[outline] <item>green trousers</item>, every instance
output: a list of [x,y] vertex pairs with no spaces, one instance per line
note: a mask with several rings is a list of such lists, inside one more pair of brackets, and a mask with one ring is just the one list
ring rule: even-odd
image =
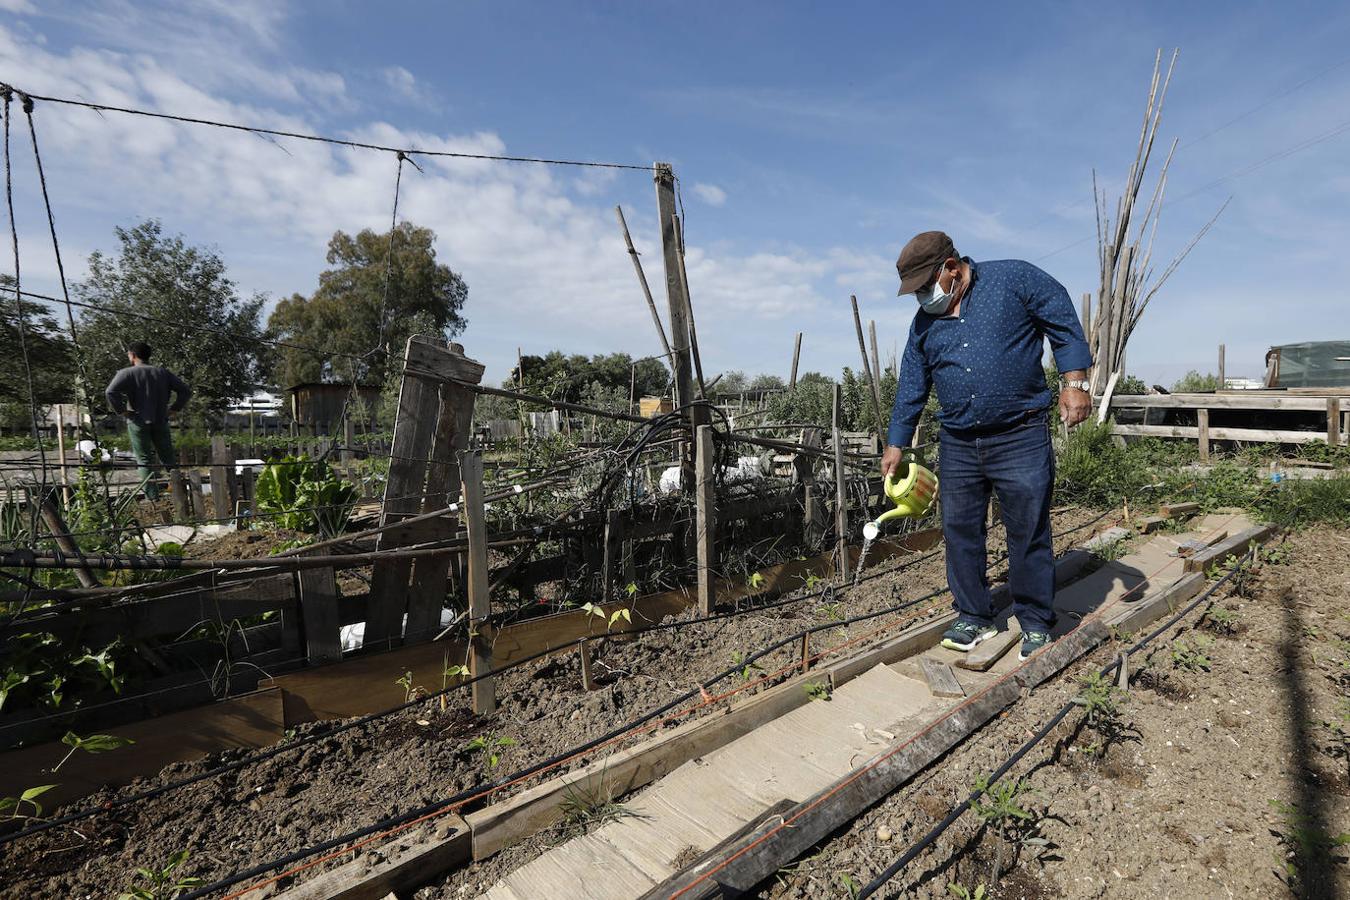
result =
[[155,462],[155,456],[162,465],[171,466],[175,464],[175,457],[169,423],[161,423],[146,425],[128,419],[127,428],[132,452],[138,464],[138,472],[145,485],[146,497],[151,500],[158,499],[160,492],[158,484],[149,478],[158,477],[158,468]]

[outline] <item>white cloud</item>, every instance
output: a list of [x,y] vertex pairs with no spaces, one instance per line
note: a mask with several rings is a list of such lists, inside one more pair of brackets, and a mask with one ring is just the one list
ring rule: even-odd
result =
[[[217,243],[242,290],[282,295],[312,291],[333,231],[388,228],[396,162],[390,154],[183,124],[39,103],[36,115],[71,276],[78,279],[89,248],[108,249],[112,226],[155,215],[194,243]],[[651,352],[657,343],[613,214],[614,202],[636,203],[627,217],[651,283],[659,292],[661,256],[650,208],[650,174],[421,156],[403,172],[399,216],[436,231],[438,255],[464,277],[470,288],[465,345],[490,366],[489,379],[504,375],[518,344],[538,350]],[[133,50],[77,47],[58,52],[0,25],[0,66],[19,86],[38,92],[304,133],[327,131],[320,104],[304,104],[301,112],[282,111],[291,99],[325,91],[338,106],[358,107],[340,73],[291,67],[279,74],[256,57],[218,53],[190,65]],[[705,364],[715,368],[719,357],[754,369],[767,329],[792,332],[795,319],[833,308],[845,283],[886,275],[889,265],[843,249],[819,253],[776,247],[772,253],[727,246],[702,246],[690,239],[688,268]],[[428,151],[504,154],[511,150],[496,133],[437,134],[375,121],[340,137]],[[40,261],[25,264],[25,283],[50,292],[50,266]],[[716,207],[727,198],[717,185],[695,183],[694,194]],[[385,77],[414,91],[420,86],[410,72],[391,66]],[[43,242],[35,224],[25,237],[29,255],[37,253]],[[22,213],[28,223],[42,223],[37,206]],[[239,25],[221,18],[216,26],[231,34]],[[251,88],[270,78],[274,89],[261,93]],[[194,40],[211,41],[210,30],[196,30]],[[742,338],[750,333],[760,338],[748,348]],[[19,199],[37,202],[21,188]]]
[[36,14],[37,10],[30,0],[0,0],[0,11],[16,14]]
[[722,188],[714,184],[700,182],[693,185],[692,190],[699,198],[709,205],[715,207],[720,207],[724,205],[727,199],[727,194]]

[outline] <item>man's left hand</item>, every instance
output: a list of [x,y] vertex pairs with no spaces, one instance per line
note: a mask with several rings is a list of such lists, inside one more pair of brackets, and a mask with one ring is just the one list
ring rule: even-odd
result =
[[1062,421],[1069,427],[1075,426],[1086,419],[1091,414],[1092,402],[1090,394],[1086,391],[1075,388],[1064,387],[1061,391],[1059,397],[1059,410]]

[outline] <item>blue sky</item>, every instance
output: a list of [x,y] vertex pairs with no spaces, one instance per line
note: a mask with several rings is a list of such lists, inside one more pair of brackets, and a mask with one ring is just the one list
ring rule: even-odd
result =
[[[1191,368],[1214,368],[1217,343],[1226,341],[1229,375],[1257,374],[1270,343],[1348,337],[1344,285],[1350,278],[1350,170],[1350,42],[1350,6],[1328,3],[963,4],[933,14],[895,3],[489,3],[220,0],[167,4],[118,0],[0,0],[0,79],[37,92],[423,148],[676,165],[686,206],[690,278],[706,369],[787,372],[794,332],[804,330],[803,368],[830,371],[857,363],[848,294],[877,322],[884,354],[902,340],[915,303],[895,296],[894,256],[913,232],[940,227],[975,259],[1018,257],[1038,262],[1078,296],[1096,286],[1091,174],[1115,194],[1133,156],[1155,50],[1181,48],[1159,141],[1180,140],[1154,256],[1166,260],[1232,195],[1229,209],[1151,305],[1130,347],[1130,370],[1164,384]],[[111,247],[113,226],[153,216],[194,242],[218,246],[241,288],[280,297],[313,289],[333,229],[388,228],[394,167],[390,157],[40,104],[37,117],[68,269],[80,274],[90,249]],[[659,349],[611,211],[622,203],[654,284],[661,284],[654,196],[648,174],[490,163],[430,162],[405,175],[401,214],[438,231],[438,252],[470,285],[465,346],[499,380],[523,350],[648,354]],[[23,134],[14,146],[25,284],[50,291],[55,273]]]

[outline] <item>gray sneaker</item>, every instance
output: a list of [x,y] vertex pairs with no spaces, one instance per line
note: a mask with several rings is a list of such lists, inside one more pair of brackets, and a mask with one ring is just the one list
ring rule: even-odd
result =
[[1031,656],[1051,643],[1052,639],[1050,633],[1037,631],[1029,631],[1024,633],[1019,656],[1019,661],[1025,661]]
[[983,641],[995,636],[999,631],[991,625],[983,625],[965,618],[960,618],[942,635],[941,646],[955,651],[967,652]]

